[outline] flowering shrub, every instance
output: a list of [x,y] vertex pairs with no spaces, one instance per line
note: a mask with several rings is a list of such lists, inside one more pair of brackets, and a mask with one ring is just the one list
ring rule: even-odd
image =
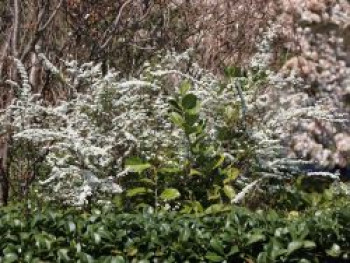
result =
[[[168,117],[169,109],[169,100],[175,93],[181,79],[188,79],[193,82],[193,92],[202,99],[203,115],[208,117],[207,131],[211,140],[215,140],[215,127],[220,121],[220,116],[215,113],[219,107],[223,107],[236,97],[233,90],[219,94],[219,88],[218,81],[212,76],[203,74],[199,68],[194,69],[193,76],[174,69],[173,61],[178,64],[187,56],[167,58],[160,62],[162,68],[151,69],[147,66],[139,79],[119,80],[117,72],[111,71],[103,77],[100,65],[84,64],[79,68],[75,62],[67,64],[67,75],[66,80],[69,97],[56,105],[48,105],[38,94],[31,94],[26,71],[20,60],[16,60],[22,79],[21,95],[13,103],[1,116],[4,130],[8,126],[14,140],[25,143],[30,143],[39,150],[48,151],[44,161],[51,169],[50,174],[41,178],[40,184],[45,188],[49,186],[51,194],[42,194],[45,199],[63,199],[66,203],[81,205],[98,192],[119,193],[121,189],[117,182],[119,177],[127,172],[123,170],[125,159],[131,156],[140,156],[149,160],[160,159],[169,163],[173,157],[169,152],[181,158],[182,154],[183,137],[180,130],[175,128]],[[42,55],[46,67],[57,75],[57,69]]]
[[[221,80],[194,64],[189,64],[191,55],[189,51],[179,55],[170,53],[155,63],[145,65],[138,78],[121,79],[117,71],[110,69],[106,75],[102,74],[101,65],[92,63],[79,65],[75,60],[66,64],[66,69],[62,74],[42,53],[40,56],[46,68],[59,78],[66,88],[66,99],[50,106],[39,94],[32,94],[25,68],[19,60],[15,60],[22,79],[21,85],[16,83],[20,95],[1,115],[3,132],[9,134],[19,148],[28,145],[40,155],[36,159],[26,156],[33,164],[39,162],[44,166],[40,171],[30,171],[32,165],[27,165],[25,171],[31,175],[23,178],[23,184],[28,192],[29,185],[39,179],[39,197],[48,200],[60,200],[67,204],[81,206],[85,204],[110,200],[108,196],[118,194],[126,187],[126,196],[130,197],[151,192],[154,200],[150,203],[157,206],[160,191],[171,192],[175,198],[164,197],[164,200],[177,198],[182,194],[182,200],[195,202],[200,199],[206,206],[212,203],[240,203],[262,183],[270,178],[283,180],[299,172],[298,164],[304,164],[303,160],[289,158],[283,143],[286,129],[295,121],[299,122],[309,118],[333,118],[332,111],[321,106],[299,108],[299,104],[290,104],[292,96],[285,100],[278,89],[266,93],[266,84],[273,82],[282,87],[277,76],[261,69],[245,73],[239,68],[230,67],[225,70],[225,80]],[[151,167],[153,171],[167,168],[166,176],[160,180],[146,170]],[[136,163],[136,173],[145,172],[145,178],[136,179],[135,163],[129,161],[132,156],[144,161]],[[144,184],[151,175],[153,181],[145,184],[157,184],[157,188],[146,186],[136,181],[142,179]],[[177,168],[170,174],[168,168]]]

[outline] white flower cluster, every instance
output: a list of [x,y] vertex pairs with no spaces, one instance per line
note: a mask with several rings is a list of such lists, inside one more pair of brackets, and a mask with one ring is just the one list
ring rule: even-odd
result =
[[120,79],[118,72],[111,70],[103,77],[100,64],[87,63],[80,66],[75,61],[67,63],[67,76],[65,80],[74,91],[74,96],[53,106],[44,102],[38,94],[30,94],[26,99],[19,97],[1,116],[2,126],[9,125],[14,134],[13,138],[18,141],[30,142],[36,147],[48,150],[46,162],[51,168],[51,173],[39,184],[51,194],[42,195],[48,199],[58,199],[68,204],[82,206],[91,198],[101,199],[106,195],[123,191],[118,183],[119,177],[127,173],[122,169],[126,158],[137,156],[153,160],[157,158],[164,163],[171,162],[176,158],[180,159],[184,157],[186,144],[182,131],[174,126],[168,118],[170,108],[168,100],[175,97],[183,80],[189,80],[192,84],[191,92],[201,100],[202,115],[207,121],[207,132],[211,141],[216,142],[217,126],[225,121],[217,112],[238,100],[237,91],[228,85],[224,91],[220,86],[218,79],[195,65],[185,73],[177,69],[188,62],[188,55],[184,54],[178,56],[170,52],[154,67],[146,66],[138,79]]
[[271,25],[270,25],[260,38],[259,43],[257,43],[257,51],[255,55],[251,58],[250,65],[253,69],[254,68],[262,70],[267,70],[272,62],[274,58],[273,53],[274,51],[273,42],[278,35],[278,34],[281,30],[281,26],[278,24],[270,22]]
[[[1,127],[10,126],[16,141],[30,142],[40,150],[44,149],[49,152],[45,161],[51,169],[50,174],[39,183],[48,194],[42,194],[45,198],[55,200],[59,199],[67,204],[80,206],[92,199],[98,202],[105,202],[107,196],[122,191],[119,181],[127,172],[124,168],[125,160],[130,157],[138,156],[148,160],[157,160],[165,164],[170,164],[176,159],[181,160],[187,153],[187,144],[183,132],[172,123],[169,118],[170,105],[169,100],[176,97],[183,81],[187,79],[192,85],[190,92],[196,95],[201,102],[201,118],[206,120],[207,139],[231,162],[244,150],[242,146],[243,142],[236,138],[221,143],[218,137],[220,128],[239,129],[241,133],[246,133],[256,144],[256,157],[261,174],[267,178],[280,178],[286,170],[291,170],[304,161],[288,157],[288,152],[283,142],[291,137],[286,135],[286,131],[303,120],[311,118],[328,119],[337,119],[330,108],[316,102],[311,103],[309,98],[300,93],[285,93],[284,84],[270,92],[261,93],[254,80],[254,75],[234,79],[228,85],[222,86],[218,78],[202,69],[195,64],[189,67],[189,53],[178,55],[170,52],[155,65],[146,64],[138,78],[121,79],[116,71],[110,69],[106,75],[102,74],[101,65],[86,63],[80,66],[74,61],[68,62],[65,81],[73,91],[67,100],[62,101],[56,105],[49,105],[42,100],[40,95],[31,93],[25,97],[21,96],[0,115]],[[244,119],[255,114],[260,114],[258,123],[249,125],[245,131],[243,127],[230,127],[231,123],[227,121],[228,116]],[[271,74],[275,86],[279,79]],[[244,83],[244,87],[236,88],[239,83]],[[246,183],[251,186],[251,179]]]

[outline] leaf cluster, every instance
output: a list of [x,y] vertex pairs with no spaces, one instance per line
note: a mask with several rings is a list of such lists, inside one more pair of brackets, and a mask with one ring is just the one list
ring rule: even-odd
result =
[[325,260],[339,260],[336,262],[347,262],[350,251],[350,212],[348,204],[325,209],[312,209],[304,213],[281,214],[272,210],[253,212],[246,209],[233,207],[228,213],[214,214],[209,213],[199,217],[166,212],[156,213],[150,208],[144,209],[142,213],[132,214],[119,214],[113,210],[94,210],[90,213],[82,213],[75,210],[67,210],[47,208],[33,208],[33,213],[26,218],[22,217],[20,206],[0,210],[0,262],[170,262],[325,262]]
[[160,157],[156,159],[144,158],[130,158],[126,163],[129,174],[124,180],[123,184],[126,190],[125,196],[129,204],[138,206],[149,205],[156,207],[181,208],[183,212],[202,212],[205,208],[209,209],[220,210],[225,204],[229,204],[236,195],[235,190],[232,184],[237,178],[239,174],[239,169],[235,168],[232,163],[225,160],[224,153],[220,151],[216,144],[210,141],[206,128],[206,119],[201,116],[201,101],[195,94],[190,92],[191,84],[185,81],[180,87],[179,92],[176,96],[169,101],[170,107],[169,117],[176,129],[180,130],[183,136],[184,144],[184,149],[177,149],[183,152],[183,156],[179,158],[173,158],[171,163],[162,162]]

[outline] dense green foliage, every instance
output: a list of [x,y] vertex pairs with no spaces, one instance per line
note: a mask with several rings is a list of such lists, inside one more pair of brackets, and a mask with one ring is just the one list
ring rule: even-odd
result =
[[210,213],[198,215],[184,215],[174,212],[156,212],[152,209],[144,209],[142,213],[133,214],[119,213],[113,209],[94,210],[90,213],[84,213],[73,210],[47,209],[33,209],[33,213],[24,217],[20,207],[2,209],[0,213],[0,262],[142,262],[200,262],[347,262],[350,251],[350,207],[346,204],[340,204],[328,209],[311,209],[304,213],[295,211],[287,213],[275,212],[274,210],[253,212],[242,208],[234,207],[227,213]]
[[[168,151],[162,155],[163,161],[165,155],[171,156],[172,163],[162,161],[158,156],[148,162],[142,160],[148,158],[131,158],[126,161],[126,166],[130,173],[122,183],[123,187],[127,189],[124,195],[124,201],[129,200],[127,203],[138,205],[150,205],[156,207],[165,206],[176,206],[188,212],[198,212],[211,205],[227,204],[232,200],[236,194],[232,184],[237,178],[239,174],[239,170],[233,166],[232,162],[225,161],[225,156],[218,148],[219,143],[210,141],[206,129],[206,122],[208,121],[200,116],[201,106],[201,102],[197,96],[190,92],[191,85],[186,82],[181,85],[179,94],[174,98],[170,99],[169,117],[171,121],[181,132],[184,140],[184,145],[183,149],[177,149],[178,152],[172,152]],[[182,156],[178,156],[180,151],[182,151]],[[182,145],[180,140],[177,145]]]

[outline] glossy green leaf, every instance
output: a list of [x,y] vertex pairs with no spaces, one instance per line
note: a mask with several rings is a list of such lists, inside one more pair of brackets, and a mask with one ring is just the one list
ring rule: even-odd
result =
[[127,254],[130,258],[131,257],[135,256],[138,252],[138,249],[134,247],[130,247],[129,249],[128,247]]
[[220,196],[221,187],[218,185],[213,185],[213,189],[208,190],[207,193],[208,196],[208,200],[215,200],[220,199],[221,195]]
[[190,110],[195,108],[197,105],[198,101],[197,97],[193,94],[189,94],[185,95],[182,99],[182,104],[183,108],[187,109],[185,110]]
[[7,263],[18,262],[18,258],[17,254],[13,253],[6,253],[4,257],[2,262]]
[[173,108],[173,109],[177,111],[181,111],[181,107],[176,100],[171,99],[170,101],[169,99],[169,103]]
[[180,89],[180,93],[181,95],[185,95],[190,89],[191,88],[191,84],[187,81],[185,81],[181,83]]
[[99,233],[95,233],[94,232],[93,237],[95,244],[97,244],[98,245],[101,241],[101,235]]
[[223,262],[224,258],[221,256],[217,254],[212,252],[208,252],[205,257],[209,262]]
[[152,167],[151,164],[147,163],[142,164],[128,165],[125,166],[131,171],[137,173],[141,173],[148,169]]
[[234,245],[230,250],[230,251],[227,255],[227,256],[231,256],[236,254],[240,252],[238,251],[240,251],[238,246],[236,245]]
[[301,249],[303,246],[303,242],[301,241],[293,241],[289,243],[287,248],[288,254],[290,254],[297,250]]
[[111,263],[125,263],[126,262],[122,256],[116,256],[111,258]]
[[151,189],[148,189],[144,187],[138,187],[136,188],[135,188],[127,190],[127,194],[125,194],[129,197],[132,197],[140,195],[142,195],[153,192]]
[[211,239],[210,243],[211,247],[215,250],[215,252],[219,253],[220,255],[224,255],[224,247],[222,241],[221,241],[218,239]]
[[221,204],[214,204],[210,206],[205,210],[206,215],[207,214],[214,214],[218,213],[223,212],[228,209],[223,205]]
[[316,243],[314,241],[306,240],[307,241],[303,241],[303,247],[307,249],[311,249],[316,248]]
[[180,114],[176,112],[172,112],[170,115],[170,118],[171,120],[176,126],[181,127],[182,127],[185,122],[183,118]]
[[191,168],[190,171],[189,176],[194,176],[198,175],[199,176],[203,175],[201,172],[195,169]]
[[255,243],[260,242],[265,240],[265,235],[261,234],[253,234],[248,236],[248,240],[247,245],[250,245]]
[[227,178],[223,180],[224,184],[225,184],[235,181],[238,177],[240,173],[240,170],[234,167],[230,167],[230,168],[225,169],[225,172],[227,176]]
[[185,121],[188,126],[192,126],[195,125],[195,124],[198,120],[199,119],[199,115],[195,114],[193,114],[185,113]]
[[339,245],[335,243],[334,243],[331,248],[326,250],[326,252],[329,256],[334,257],[339,257],[341,253],[341,249]]
[[143,178],[139,180],[139,182],[147,184],[154,186],[155,184],[156,183],[152,180],[147,178]]
[[225,159],[225,156],[222,154],[220,154],[215,161],[214,166],[213,164],[212,170],[213,170],[221,166],[223,163]]
[[173,200],[181,196],[180,192],[176,189],[172,188],[167,188],[169,189],[165,189],[160,196],[160,198],[166,201],[171,200]]
[[225,194],[230,200],[234,199],[234,198],[236,195],[236,193],[233,187],[229,185],[225,185],[223,188]]
[[181,168],[175,167],[162,167],[164,168],[160,168],[158,171],[159,173],[172,174],[178,174],[182,172],[183,170]]

